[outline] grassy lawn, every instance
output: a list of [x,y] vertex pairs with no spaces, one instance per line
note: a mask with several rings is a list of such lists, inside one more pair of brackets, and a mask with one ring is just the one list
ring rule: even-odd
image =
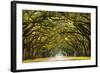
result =
[[41,62],[54,61],[62,61],[60,60],[64,61],[63,60],[65,61],[70,60],[68,61],[81,60],[88,60],[92,58],[90,57],[57,57],[59,58],[55,57],[57,58],[54,57],[52,58],[41,58],[30,60],[24,60],[23,63],[27,63],[36,62]]

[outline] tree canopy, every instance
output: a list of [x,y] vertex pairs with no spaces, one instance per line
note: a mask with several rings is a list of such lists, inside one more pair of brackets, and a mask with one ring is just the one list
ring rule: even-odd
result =
[[39,58],[52,57],[56,55],[60,50],[64,56],[86,56],[90,57],[91,55],[91,22],[91,14],[89,13],[70,12],[65,12],[49,11],[45,11],[27,10],[23,10],[22,13],[23,35],[23,60],[34,59]]

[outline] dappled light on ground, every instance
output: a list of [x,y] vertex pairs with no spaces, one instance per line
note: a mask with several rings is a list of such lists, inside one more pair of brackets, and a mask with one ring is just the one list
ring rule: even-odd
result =
[[50,62],[57,61],[71,61],[78,60],[76,61],[81,60],[90,60],[92,58],[88,57],[63,57],[65,56],[61,57],[63,56],[57,56],[59,57],[54,57],[46,58],[42,58],[30,60],[26,60],[22,62],[24,63],[28,63],[37,62],[49,62],[52,61]]

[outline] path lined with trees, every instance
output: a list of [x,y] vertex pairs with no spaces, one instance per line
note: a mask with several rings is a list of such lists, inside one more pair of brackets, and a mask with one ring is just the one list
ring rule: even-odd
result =
[[90,39],[91,33],[91,15],[89,13],[65,12],[46,11],[41,11],[29,10],[24,10],[22,11],[23,27],[23,61],[26,60],[33,60],[41,58],[47,58],[54,57],[60,52],[63,56],[72,57],[90,57],[91,55],[91,37]]

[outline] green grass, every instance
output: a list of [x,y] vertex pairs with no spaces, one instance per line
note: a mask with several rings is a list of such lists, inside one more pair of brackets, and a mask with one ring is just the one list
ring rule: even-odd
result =
[[[92,58],[90,57],[86,57],[80,56],[82,57],[63,57],[64,59],[64,61],[70,60],[68,61],[79,60],[88,60]],[[21,62],[25,63],[38,62],[43,62],[47,61],[45,62],[49,61],[50,58],[36,58],[38,59],[28,60],[24,60]],[[53,61],[52,59],[51,61]],[[54,58],[55,60],[55,57]],[[58,61],[59,61],[59,60],[58,59]]]

